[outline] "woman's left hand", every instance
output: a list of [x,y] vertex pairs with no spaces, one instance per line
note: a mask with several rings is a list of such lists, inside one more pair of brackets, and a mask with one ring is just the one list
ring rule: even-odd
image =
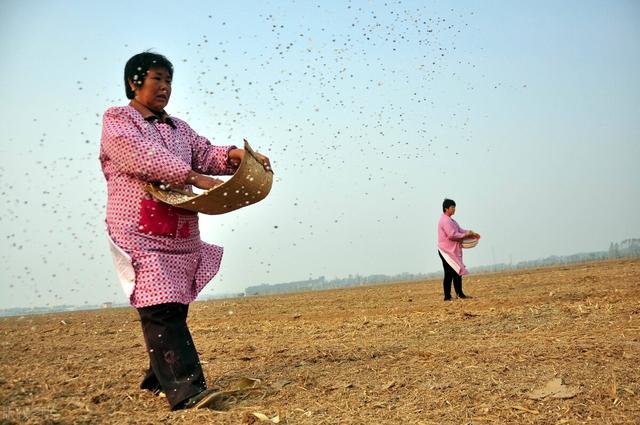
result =
[[266,171],[272,171],[269,158],[266,156],[260,153],[256,152],[256,155],[258,159],[263,165]]

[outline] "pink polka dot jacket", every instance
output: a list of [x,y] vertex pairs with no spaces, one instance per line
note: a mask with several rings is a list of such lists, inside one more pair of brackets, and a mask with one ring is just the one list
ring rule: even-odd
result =
[[190,170],[209,175],[230,175],[236,170],[228,164],[228,152],[236,146],[214,146],[205,138],[198,135],[183,121],[173,117],[160,121],[153,114],[138,110],[131,106],[109,108],[104,115],[99,159],[107,184],[106,224],[109,237],[130,257],[135,274],[135,285],[128,301],[136,308],[172,302],[187,304],[193,301],[204,287],[218,272],[223,253],[223,247],[205,243],[200,238],[197,214],[156,201],[143,188],[149,182],[177,185],[185,185]]

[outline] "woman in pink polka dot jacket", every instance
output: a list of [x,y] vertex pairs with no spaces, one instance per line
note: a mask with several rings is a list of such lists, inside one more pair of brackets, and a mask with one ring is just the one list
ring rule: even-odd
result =
[[[186,322],[189,305],[203,288],[218,272],[224,248],[205,243],[199,238],[198,214],[155,201],[143,188],[149,181],[186,189],[192,185],[202,189],[209,189],[223,183],[210,175],[229,175],[234,173],[244,156],[244,150],[231,146],[215,146],[191,129],[187,123],[166,113],[165,108],[170,100],[173,66],[168,59],[159,54],[144,52],[131,57],[125,66],[124,79],[126,94],[130,102],[127,106],[109,108],[104,114],[100,153],[102,169],[107,182],[107,200],[106,223],[118,274],[131,303],[139,312],[150,361],[150,367],[140,387],[157,393],[164,392],[172,409],[204,407],[213,400],[214,392],[206,387],[204,375]],[[266,169],[270,169],[269,158],[259,155]]]

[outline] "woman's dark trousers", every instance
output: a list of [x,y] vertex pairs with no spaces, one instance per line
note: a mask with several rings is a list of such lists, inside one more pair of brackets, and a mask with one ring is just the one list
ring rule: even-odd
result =
[[448,263],[443,257],[441,253],[438,251],[439,256],[442,261],[444,272],[443,286],[444,294],[444,300],[451,300],[451,284],[453,280],[454,289],[458,297],[465,297],[462,288],[462,278]]
[[186,323],[188,309],[188,305],[177,303],[169,303],[138,308],[145,341],[150,360],[150,367],[140,386],[143,389],[154,391],[163,391],[172,409],[180,408],[182,403],[197,394],[206,389],[206,383],[195,346]]

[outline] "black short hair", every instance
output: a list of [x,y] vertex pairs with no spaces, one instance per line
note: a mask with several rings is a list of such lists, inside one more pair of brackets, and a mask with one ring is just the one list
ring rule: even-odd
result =
[[169,73],[172,78],[173,74],[173,65],[165,56],[148,51],[146,51],[135,55],[128,60],[125,66],[124,73],[124,81],[127,99],[133,99],[136,95],[129,85],[129,80],[133,81],[136,85],[141,86],[150,68],[165,68]]
[[445,198],[442,205],[443,211],[443,213],[447,209],[452,206],[456,206],[456,202],[451,199]]

